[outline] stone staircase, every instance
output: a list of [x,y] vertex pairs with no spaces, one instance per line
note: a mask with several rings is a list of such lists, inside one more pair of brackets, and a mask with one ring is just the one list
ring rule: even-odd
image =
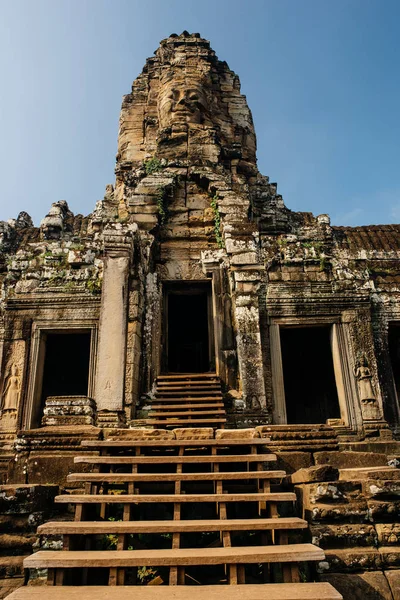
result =
[[[24,560],[24,565],[32,574],[47,568],[47,586],[25,586],[12,593],[9,600],[106,599],[126,598],[151,600],[161,593],[165,600],[183,600],[193,594],[193,600],[262,600],[339,600],[343,597],[327,582],[300,583],[310,571],[309,562],[325,560],[324,551],[316,545],[299,541],[299,531],[307,529],[307,522],[293,515],[294,492],[281,491],[280,483],[287,473],[272,467],[277,457],[266,449],[267,440],[259,438],[233,438],[228,430],[210,439],[170,439],[168,431],[151,431],[141,440],[120,439],[82,442],[88,455],[76,456],[75,463],[93,471],[69,474],[70,485],[84,485],[84,491],[56,497],[57,504],[74,506],[75,520],[44,523],[37,532],[46,539],[62,535],[63,550],[41,550]],[[156,585],[163,585],[162,591],[156,592]]]
[[215,373],[203,373],[199,374],[178,374],[162,375],[157,378],[157,385],[150,411],[144,424],[157,428],[196,427],[224,427],[226,420],[226,415],[223,400],[220,380]]
[[326,559],[317,565],[321,580],[330,582],[347,598],[374,598],[395,600],[399,597],[400,581],[400,469],[388,465],[338,468],[330,464],[303,469],[292,475],[303,516],[309,522],[312,542],[324,550]]

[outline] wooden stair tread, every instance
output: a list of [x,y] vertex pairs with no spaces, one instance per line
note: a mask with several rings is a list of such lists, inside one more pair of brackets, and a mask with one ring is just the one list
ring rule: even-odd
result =
[[[156,391],[154,395],[158,398],[158,397],[162,396],[169,397],[175,394],[182,395],[189,397],[193,395],[194,396],[199,396],[204,397],[204,391],[194,391],[187,389],[189,390],[182,390],[180,393],[174,390],[170,391]],[[206,391],[213,397],[217,396],[222,397],[221,390],[213,391],[209,389]]]
[[156,411],[152,409],[149,413],[149,418],[160,418],[162,417],[169,418],[177,416],[190,416],[221,415],[226,414],[225,410],[221,410],[217,408],[216,409],[207,411],[201,410],[196,411],[186,410],[167,412]]
[[174,397],[176,396],[166,397],[160,396],[155,399],[154,402],[160,403],[160,402],[164,403],[173,402],[192,402],[190,403],[199,402],[222,402],[222,396],[218,397],[219,396],[210,396],[204,395],[206,396],[194,397],[194,396],[189,398],[183,397]]
[[220,585],[208,586],[190,586],[189,591],[186,586],[163,586],[161,590],[156,586],[105,586],[21,587],[6,597],[10,600],[117,600],[123,598],[127,600],[159,600],[161,594],[163,600],[187,600],[189,595],[192,600],[317,600],[343,600],[342,596],[328,583],[315,583],[246,584],[231,586]]
[[146,424],[151,425],[166,425],[164,424],[173,425],[183,425],[181,424],[190,425],[195,423],[209,424],[226,423],[226,418],[221,418],[209,419],[205,418],[201,419],[188,419],[170,418],[167,422],[161,420],[148,418],[146,420]]
[[224,564],[243,564],[287,562],[319,561],[324,559],[325,555],[322,549],[312,544],[293,544],[264,546],[172,549],[142,550],[70,551],[39,551],[24,559],[24,568],[65,568],[88,567],[127,567],[148,565],[157,566],[178,566]]
[[134,440],[108,440],[104,441],[90,440],[83,440],[80,446],[91,448],[121,448],[125,447],[129,448],[136,447],[178,447],[185,446],[191,448],[198,446],[220,446],[224,447],[231,446],[264,446],[269,443],[269,439],[265,438],[239,439],[216,439],[212,438],[206,439],[197,439],[193,440],[187,439],[176,439],[166,440],[154,438],[154,439],[145,438]]
[[75,463],[104,464],[173,464],[196,463],[214,463],[267,462],[276,461],[276,454],[247,454],[245,455],[212,455],[202,456],[198,455],[192,456],[170,456],[166,455],[162,456],[77,456],[73,459]]
[[220,481],[256,479],[281,479],[286,476],[286,471],[258,471],[224,472],[186,473],[140,473],[136,474],[118,473],[114,474],[110,473],[72,473],[67,476],[67,480],[70,482],[74,481],[119,483],[124,482],[164,482],[187,481]]
[[260,492],[256,493],[209,494],[207,493],[201,494],[119,494],[115,495],[111,494],[106,494],[60,495],[55,497],[55,503],[86,504],[101,504],[116,503],[120,504],[151,503],[159,502],[162,503],[179,503],[202,502],[248,502],[271,501],[295,501],[296,497],[295,493],[289,492]]
[[184,408],[188,410],[191,409],[200,409],[204,408],[215,409],[224,408],[224,404],[222,402],[210,403],[212,402],[207,403],[189,404],[186,401],[179,404],[171,404],[173,405],[167,404],[168,405],[163,404],[159,405],[159,404],[151,404],[151,410],[167,410],[180,409]]
[[154,521],[84,521],[78,522],[74,521],[48,522],[38,527],[38,533],[57,535],[64,534],[68,535],[77,534],[114,534],[123,533],[127,534],[138,533],[161,533],[194,532],[240,531],[273,530],[304,529],[308,527],[307,521],[296,517],[276,518],[230,519],[221,520],[217,519],[206,520]]
[[219,379],[215,372],[205,372],[203,373],[187,373],[165,374],[159,375],[157,378],[157,383],[158,381],[178,379],[180,380],[185,379],[195,379],[199,378],[204,379],[210,378]]

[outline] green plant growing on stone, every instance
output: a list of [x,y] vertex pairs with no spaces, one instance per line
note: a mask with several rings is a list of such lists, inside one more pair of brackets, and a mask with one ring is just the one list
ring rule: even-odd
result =
[[158,158],[154,157],[152,157],[152,158],[144,162],[144,167],[147,175],[150,175],[157,172],[161,170],[162,167],[161,162]]
[[218,205],[218,192],[211,197],[210,205],[213,212],[214,224],[214,232],[217,244],[219,248],[225,248],[224,240],[222,236],[221,229],[221,218]]
[[95,295],[99,294],[101,293],[102,285],[102,280],[98,278],[96,279],[91,279],[86,282],[86,289],[91,293]]
[[166,221],[168,216],[167,195],[166,186],[158,186],[156,193],[156,200],[158,211],[159,221],[161,225],[164,225]]

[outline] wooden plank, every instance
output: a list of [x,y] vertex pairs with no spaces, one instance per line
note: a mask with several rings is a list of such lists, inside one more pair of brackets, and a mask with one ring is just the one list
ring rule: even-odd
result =
[[194,416],[213,415],[217,414],[222,415],[226,414],[225,410],[216,409],[207,411],[203,410],[194,411],[192,410],[185,410],[168,412],[157,410],[150,409],[152,410],[149,413],[149,418],[158,418],[164,417],[169,419],[176,416],[185,416],[189,417]]
[[343,598],[329,583],[316,583],[286,584],[251,584],[235,586],[190,586],[190,588],[183,586],[177,586],[171,587],[163,586],[161,591],[158,586],[123,586],[112,588],[105,586],[92,586],[88,587],[76,586],[70,586],[54,588],[36,587],[21,587],[7,596],[7,600],[122,600],[159,600],[161,595],[164,600],[191,600],[329,600],[343,600]]
[[276,460],[276,454],[248,454],[244,455],[238,455],[192,456],[118,456],[78,456],[74,458],[74,463],[101,464],[115,465],[124,464],[177,464],[205,463],[209,464],[220,463],[245,463],[272,462]]
[[227,519],[222,521],[217,519],[207,520],[183,520],[176,522],[172,521],[113,521],[107,522],[99,521],[77,522],[72,521],[48,522],[38,527],[38,534],[68,535],[81,534],[118,534],[122,532],[127,534],[140,533],[206,532],[221,531],[239,531],[304,529],[308,527],[307,521],[296,517],[283,517],[274,519],[267,518],[253,519]]
[[112,448],[125,447],[175,447],[186,446],[187,448],[213,446],[229,447],[232,446],[265,446],[270,440],[265,438],[241,439],[197,439],[193,440],[187,439],[172,439],[168,440],[158,439],[146,439],[128,440],[108,440],[104,441],[88,440],[82,440],[81,446],[95,449],[108,447]]
[[145,421],[147,425],[163,425],[173,426],[180,425],[191,426],[194,424],[202,424],[206,426],[217,425],[226,423],[226,418],[219,418],[209,419],[205,418],[201,419],[193,419],[195,418],[188,419],[172,418],[165,420],[147,418]]
[[311,544],[294,544],[288,545],[211,548],[191,548],[164,550],[147,550],[73,551],[39,551],[24,559],[24,568],[61,568],[107,567],[112,568],[149,565],[156,566],[177,566],[231,564],[242,564],[317,561],[324,560],[325,555],[322,549]]
[[72,473],[66,478],[70,482],[99,482],[116,483],[139,482],[164,482],[187,481],[225,481],[246,480],[281,479],[286,476],[286,471],[272,470],[270,471],[252,471],[189,473],[141,473],[137,474],[117,473]]
[[157,494],[146,495],[138,494],[132,495],[128,494],[106,495],[77,495],[73,494],[69,495],[60,495],[55,497],[55,503],[86,504],[121,504],[152,503],[159,502],[164,503],[219,502],[247,502],[270,501],[274,502],[295,501],[297,496],[291,492],[272,492],[270,493],[252,493],[230,494]]
[[221,402],[215,402],[214,404],[210,402],[206,403],[191,404],[186,401],[182,401],[181,403],[177,404],[152,404],[151,407],[152,410],[172,410],[186,408],[187,410],[194,409],[197,411],[197,409],[203,409],[201,408],[210,409],[217,409],[224,408],[224,404]]

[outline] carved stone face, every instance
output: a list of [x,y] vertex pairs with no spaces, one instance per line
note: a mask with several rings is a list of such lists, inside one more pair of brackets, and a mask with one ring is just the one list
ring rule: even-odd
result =
[[198,124],[203,123],[209,106],[205,89],[201,82],[195,79],[189,80],[174,80],[164,85],[161,89],[158,102],[158,107],[160,127],[165,128],[170,126],[175,123],[191,123]]

